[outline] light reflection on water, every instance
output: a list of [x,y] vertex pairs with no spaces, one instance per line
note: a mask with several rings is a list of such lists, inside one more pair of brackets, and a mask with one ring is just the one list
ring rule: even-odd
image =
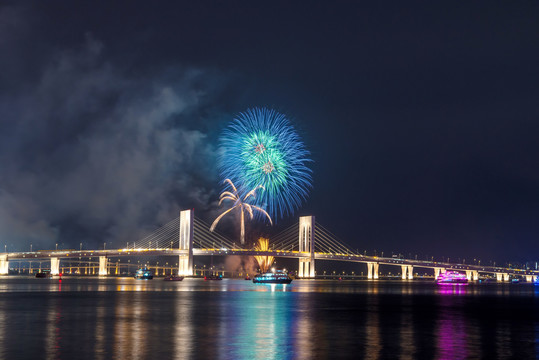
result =
[[186,279],[182,282],[140,281],[129,278],[86,278],[66,277],[61,283],[54,279],[37,279],[22,277],[0,277],[0,358],[95,359],[138,359],[163,358],[186,359],[199,358],[210,359],[363,358],[367,359],[388,358],[412,359],[417,358],[535,358],[539,347],[539,292],[531,285],[490,284],[440,288],[433,283],[374,281],[295,281],[289,285],[263,285],[241,280],[204,281],[200,279]]
[[[437,320],[437,324],[438,354],[437,358],[442,360],[455,359],[464,359],[469,357],[467,342],[467,328],[465,324],[466,320],[463,314],[453,309],[450,303],[451,298],[447,297],[442,297],[440,303],[443,305],[440,310],[439,316]],[[458,286],[453,289],[458,294],[462,294],[461,290],[462,286]],[[448,294],[449,289],[444,289],[443,294]],[[474,354],[479,358],[478,354]]]
[[401,359],[414,359],[415,349],[414,334],[413,319],[412,314],[408,313],[402,313],[401,316],[400,331]]
[[0,302],[0,356],[1,360],[6,358],[5,351],[6,346],[5,342],[6,330],[7,332],[6,325],[6,310],[3,306],[3,302]]
[[379,317],[377,311],[372,311],[367,313],[366,330],[366,346],[370,350],[366,352],[365,357],[367,359],[377,359],[379,356],[381,348],[380,330],[379,321]]

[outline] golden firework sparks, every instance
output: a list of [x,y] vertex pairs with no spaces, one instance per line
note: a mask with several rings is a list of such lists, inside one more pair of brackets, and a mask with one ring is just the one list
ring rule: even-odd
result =
[[[262,273],[268,272],[274,261],[275,257],[273,256],[254,256],[259,265],[260,269]],[[256,243],[254,249],[257,251],[268,251],[269,249],[269,239],[260,237],[257,244]]]

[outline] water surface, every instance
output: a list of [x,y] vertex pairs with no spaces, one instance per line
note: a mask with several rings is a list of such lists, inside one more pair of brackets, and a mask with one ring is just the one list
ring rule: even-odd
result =
[[200,279],[186,279],[181,282],[166,282],[161,279],[144,281],[127,278],[103,278],[65,277],[61,283],[56,279],[38,279],[20,276],[0,277],[0,359],[59,359],[327,359],[331,358],[472,359],[532,359],[539,355],[539,289],[530,284],[476,284],[455,288],[441,288],[430,282],[412,281],[364,281],[294,280],[291,285],[263,285],[241,280],[204,281]]

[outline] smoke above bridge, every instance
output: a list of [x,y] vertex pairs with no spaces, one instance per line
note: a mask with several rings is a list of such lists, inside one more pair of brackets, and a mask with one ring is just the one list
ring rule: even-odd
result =
[[[10,93],[1,88],[0,111],[4,115],[0,121],[0,242],[13,250],[48,248],[59,242],[63,248],[96,247],[111,242],[118,245],[140,238],[146,229],[153,229],[178,215],[179,208],[194,207],[202,211],[208,209],[213,198],[215,150],[206,133],[192,125],[197,121],[212,122],[199,114],[211,96],[205,91],[210,77],[204,70],[178,67],[142,74],[129,74],[118,64],[109,62],[104,54],[103,44],[88,34],[84,43],[77,49],[53,51],[46,65],[37,70],[29,82],[12,88]],[[219,77],[212,73],[212,82]]]

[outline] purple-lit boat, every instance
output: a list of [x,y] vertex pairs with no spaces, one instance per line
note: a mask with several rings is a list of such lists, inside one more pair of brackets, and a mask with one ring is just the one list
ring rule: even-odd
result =
[[441,273],[438,278],[436,282],[440,285],[467,285],[468,283],[468,279],[467,279],[465,274],[454,271],[446,271],[445,273]]

